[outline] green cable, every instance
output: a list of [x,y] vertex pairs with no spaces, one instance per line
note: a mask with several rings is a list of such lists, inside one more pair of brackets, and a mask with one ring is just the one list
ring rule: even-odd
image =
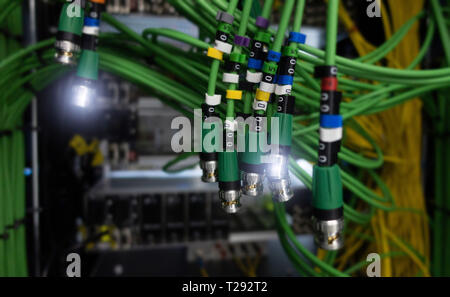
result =
[[[5,211],[6,213],[6,207],[4,206],[7,196],[5,193],[5,185],[4,185],[6,181],[4,177],[6,173],[5,165],[2,160],[3,148],[0,151],[0,161],[1,159],[0,166],[0,234],[4,234],[6,224],[5,220],[6,216]],[[6,240],[4,239],[0,239],[0,277],[4,277],[7,276],[6,269]]]
[[220,61],[216,60],[213,60],[211,64],[211,68],[210,73],[208,84],[208,94],[209,96],[213,96],[215,93],[217,76],[219,71]]
[[286,0],[283,9],[281,16],[280,22],[278,28],[273,45],[272,46],[272,50],[276,52],[280,52],[285,36],[286,31],[288,27],[289,21],[294,4],[295,0]]
[[302,259],[301,258],[292,247],[287,239],[286,240],[285,234],[282,228],[278,227],[277,229],[280,241],[281,244],[286,253],[286,254],[294,266],[300,274],[301,275],[306,277],[309,276],[316,276],[314,277],[322,276],[321,274],[317,272],[307,263]]
[[[4,222],[5,226],[9,226],[14,225],[13,214],[13,208],[12,199],[8,199],[8,197],[11,197],[11,192],[10,185],[11,183],[9,174],[10,170],[9,166],[10,160],[9,156],[10,150],[7,139],[6,137],[1,137],[0,141],[2,156],[2,161],[1,161],[6,169],[5,175],[3,176],[4,180],[4,194],[6,198],[5,200],[3,212],[4,212],[5,221]],[[7,251],[6,262],[6,272],[7,276],[12,276],[16,275],[15,264],[15,254],[16,250],[15,241],[16,233],[8,230],[9,237],[6,241],[5,246]]]
[[1,26],[3,22],[12,12],[14,10],[18,7],[19,7],[20,3],[21,0],[12,0],[14,1],[10,3],[0,14],[0,24]]
[[[356,115],[375,113],[390,108],[407,100],[434,90],[445,89],[448,85],[449,68],[430,70],[412,70],[424,57],[431,43],[435,24],[431,22],[419,53],[406,70],[396,70],[351,60],[336,56],[336,64],[340,67],[339,82],[345,94],[356,99],[350,102],[343,102],[342,107],[344,118],[348,119]],[[155,63],[158,70],[150,70],[145,67],[137,67],[140,62],[136,59],[119,59],[118,51],[111,51],[101,62],[102,69],[115,73],[142,86],[146,90],[154,90],[165,98],[173,100],[181,105],[190,108],[198,107],[202,101],[202,87],[200,83],[208,80],[209,69],[201,59],[202,55],[194,53],[186,54],[165,44],[152,44],[145,39],[140,40],[128,32],[119,36],[138,43],[138,45],[133,45],[140,57],[155,56]],[[317,56],[306,58],[299,52],[301,70],[296,70],[300,77],[297,81],[306,85],[293,89],[296,95],[302,97],[297,104],[308,113],[296,117],[297,121],[304,118],[309,120],[308,126],[294,125],[296,135],[293,150],[306,149],[312,157],[311,151],[316,145],[314,141],[318,137],[316,132],[318,115],[312,108],[317,105],[318,86],[310,76],[314,65],[324,64],[325,54],[321,50],[309,49],[305,52]],[[19,90],[21,83],[26,81],[23,76],[19,82],[14,78],[40,64],[36,59],[27,59],[23,68],[20,63],[29,53],[18,51],[0,62],[0,71],[8,74],[3,76],[0,88],[5,90],[0,101],[7,109],[2,111],[2,125],[14,126],[33,94],[20,91],[12,101],[13,90]],[[369,212],[357,211],[345,203],[345,217],[361,224],[366,224],[377,207],[388,211],[413,211],[386,205],[391,200],[386,185],[379,185],[383,192],[381,196],[376,195],[350,174],[346,175],[344,184],[359,197],[363,196],[369,205]],[[369,166],[379,166],[378,162],[382,159],[382,152],[373,160],[361,158],[351,150],[343,149],[342,155],[358,167],[373,163]],[[150,31],[155,35],[169,35],[170,38],[177,39],[205,50],[205,42],[164,30],[154,29]],[[388,84],[374,85],[342,77],[342,75],[348,75],[388,82]],[[290,160],[291,171],[302,180],[308,180],[307,174],[292,160]],[[382,49],[371,56],[366,57],[366,61],[379,57],[380,53],[392,48],[399,39],[391,38]],[[166,77],[172,73],[182,81],[192,80],[194,85],[185,86]],[[369,169],[368,173],[376,179],[377,184],[382,182],[374,172]],[[304,261],[299,264],[297,259],[296,265],[305,272]],[[29,78],[35,84],[41,79],[36,76]],[[52,70],[45,68],[38,71],[42,75]],[[334,260],[331,254],[325,258],[330,263]],[[224,90],[224,84],[217,82],[217,87]],[[177,62],[186,66],[174,69]],[[399,30],[393,35],[404,34],[404,30]],[[16,188],[15,183],[9,185],[11,191]],[[216,8],[205,11],[209,16]],[[305,136],[300,143],[298,142],[300,134]],[[236,12],[242,21],[242,12]],[[183,70],[190,74],[183,77]],[[212,1],[215,5],[224,1]],[[249,24],[253,24],[254,20],[249,18]],[[249,25],[250,32],[256,29]],[[213,19],[209,18],[206,22],[212,23]],[[237,110],[242,107],[235,105]],[[167,50],[167,55],[161,54]],[[13,75],[10,80],[7,75]],[[220,80],[220,74],[215,78]],[[359,134],[365,134],[362,129]],[[22,240],[16,237],[18,243]],[[197,18],[200,14],[194,13]],[[205,2],[207,6],[214,7]],[[10,180],[14,174],[9,175]]]
[[154,45],[148,42],[146,39],[118,21],[110,15],[104,12],[102,15],[103,20],[117,29],[127,35],[141,44],[141,45],[160,56],[165,58],[173,63],[173,66],[176,66],[194,75],[197,75],[204,78],[206,80],[208,76],[190,67],[188,67],[183,63],[173,57],[168,53]]
[[[227,7],[227,3],[223,2],[220,0],[213,0],[212,3],[214,9],[214,14],[210,14],[213,18],[215,16],[217,11],[220,10],[225,10]],[[248,25],[249,30],[252,32],[256,31],[257,28],[255,24],[255,19],[251,18],[250,18],[247,25]],[[235,10],[234,14],[234,18],[236,23],[241,23],[242,12],[238,10]],[[205,5],[210,5],[211,3],[205,1]]]
[[[215,86],[217,78],[218,73],[219,71],[220,61],[216,59],[214,59],[211,63],[211,67],[210,74],[208,82],[208,95],[211,96],[215,95]],[[238,1],[236,0],[232,0],[229,4],[227,9],[227,13],[232,14],[233,12],[236,7]]]
[[250,114],[252,109],[252,94],[249,92],[244,92],[244,106],[243,113],[246,114]]
[[444,21],[444,17],[442,13],[442,9],[438,0],[432,0],[430,1],[433,13],[440,35],[442,43],[444,50],[445,58],[446,56],[447,65],[450,66],[450,37],[448,29]]
[[360,62],[364,62],[370,64],[372,64],[378,61],[384,57],[389,53],[402,41],[404,37],[409,31],[415,23],[426,15],[423,10],[416,15],[411,18],[400,27],[391,37],[391,38],[384,43],[375,50],[370,53],[355,60]]
[[263,10],[262,11],[261,16],[266,19],[269,19],[273,3],[273,0],[264,0]]
[[[285,252],[289,259],[296,269],[301,276],[319,276],[317,273],[301,260],[299,256],[295,251],[290,245],[284,234],[282,229],[277,225],[277,231],[280,241],[281,244]],[[316,274],[312,274],[313,271]]]
[[[347,113],[343,113],[344,120],[359,114],[364,114],[364,112],[371,108],[380,102],[383,107],[377,110],[377,112],[384,110],[393,106],[401,103],[406,100],[417,97],[432,90],[444,88],[449,85],[446,83],[439,83],[441,84],[430,85],[418,87],[395,96],[388,100],[387,103],[381,102],[385,97],[378,97],[363,105],[356,107]],[[369,94],[365,95],[367,97],[373,97],[380,92],[382,94],[388,91],[392,91],[404,88],[399,85],[393,85],[386,88],[385,90],[381,89]],[[304,134],[318,129],[320,125],[314,124],[306,128],[292,132],[294,136],[304,135]],[[376,110],[372,109],[372,114]]]
[[329,0],[328,3],[327,17],[326,34],[326,38],[325,61],[325,65],[329,66],[333,66],[337,63],[335,62],[336,58],[336,54],[338,23],[338,12],[339,0]]
[[[25,181],[25,176],[23,173],[22,169],[25,168],[25,146],[23,132],[17,131],[15,134],[17,141],[16,148],[14,151],[18,160],[16,166],[17,170],[16,179],[17,197],[18,207],[16,215],[16,219],[20,220],[25,218],[26,213],[25,208],[26,208]],[[17,243],[20,274],[19,276],[28,276],[27,266],[26,245],[25,239],[26,237],[25,230],[25,225],[23,222],[18,229],[18,237],[20,240],[18,244]]]
[[[370,264],[367,260],[366,261],[365,259],[361,261],[348,268],[343,273],[352,274]],[[379,255],[380,257],[380,259],[405,256],[407,255],[403,252],[399,251],[393,251],[388,253],[383,253]]]
[[[252,4],[253,0],[246,0],[245,2],[244,0],[244,5],[242,13],[242,16],[237,35],[244,36],[246,33],[247,29],[248,21],[250,17],[250,13],[252,6]],[[237,48],[241,48],[239,47],[234,47]]]
[[162,169],[166,172],[169,173],[178,173],[183,171],[189,169],[195,168],[198,164],[198,162],[197,162],[193,164],[187,165],[181,168],[175,169],[171,169],[171,167],[175,165],[175,164],[192,156],[194,156],[198,154],[194,152],[187,152],[185,153],[179,154],[178,156],[164,165]]
[[177,40],[187,43],[199,48],[207,50],[209,46],[207,43],[192,37],[190,35],[170,29],[164,29],[146,28],[142,33],[142,35],[146,38],[148,38],[148,35],[152,35],[154,34],[160,36],[168,37]]
[[[253,92],[245,91],[243,92],[244,102],[244,107],[243,112],[248,115],[251,114],[253,101],[252,100],[254,96]],[[263,10],[261,16],[264,18],[269,19],[271,9],[273,4],[273,0],[266,0],[265,2],[264,0]],[[259,28],[255,34],[256,39],[257,37],[260,33],[264,33],[263,34],[267,33],[267,30],[263,30]],[[254,73],[257,71],[254,69],[249,69],[250,72]],[[270,105],[267,106],[270,107]]]
[[293,25],[292,27],[294,32],[300,32],[300,30],[302,23],[304,12],[305,5],[306,1],[304,0],[297,0],[297,2],[294,20]]
[[191,20],[197,23],[201,24],[202,29],[203,29],[207,30],[210,34],[214,34],[215,31],[213,26],[206,22],[203,18],[199,17],[196,13],[191,7],[193,7],[193,5],[189,5],[189,4],[187,0],[180,0],[182,1],[174,0],[168,0],[169,3],[176,7],[177,7],[181,8],[184,12],[185,17],[186,16]]
[[[450,221],[445,225],[446,220],[449,221],[443,215],[440,209],[436,210],[435,211],[435,218],[436,226],[440,226],[434,231],[433,264],[434,274],[439,276],[447,274],[448,266],[450,263],[450,255],[446,254],[443,248],[445,244],[450,242],[450,237],[445,230],[450,226]],[[445,193],[444,187],[445,181],[445,172],[443,158],[447,159],[444,153],[444,140],[438,137],[435,144],[436,148],[435,180],[436,188],[436,204],[440,208],[450,205],[450,203],[444,201]],[[450,41],[449,32],[444,20],[441,7],[439,1],[431,0],[431,5],[434,17],[437,25],[446,59],[446,65],[450,67]],[[442,111],[450,109],[448,102],[440,99],[441,107],[441,115],[439,132],[445,132],[444,124],[445,126],[445,119],[449,117],[444,117]]]
[[[249,18],[253,0],[245,0],[244,2],[244,6],[242,14],[242,20],[239,26],[238,33],[238,35],[243,36],[245,36],[247,30],[247,26],[248,18]],[[229,118],[233,118],[234,120],[235,114],[234,108],[235,104],[234,100],[227,100],[227,107],[226,117]],[[242,53],[241,52],[241,47],[239,46],[234,46],[233,51],[233,53],[238,54]],[[236,90],[237,86],[237,84],[232,83],[228,85],[228,90]]]
[[319,259],[308,250],[299,243],[294,234],[292,230],[288,225],[286,221],[285,213],[284,209],[284,205],[276,203],[275,206],[275,212],[280,223],[282,228],[286,233],[288,237],[292,242],[297,249],[305,256],[305,258],[309,260],[322,270],[327,273],[334,276],[349,276],[346,274],[341,272],[327,264]]
[[[418,79],[442,77],[450,74],[450,68],[445,68],[429,70],[409,70],[389,68],[385,67],[366,64],[342,57],[338,56],[337,55],[336,60],[338,66],[347,67],[347,69],[353,69],[363,74],[362,78],[371,78],[364,76],[364,72],[382,79],[386,76],[384,79],[398,78],[411,79]],[[301,50],[306,52],[309,54],[318,57],[315,58],[301,52],[299,52],[299,58],[312,62],[315,64],[321,64],[325,55],[324,51],[312,47],[305,44],[300,44],[299,46]]]
[[421,62],[425,56],[429,49],[433,40],[434,35],[435,31],[435,23],[433,19],[430,19],[426,35],[419,53],[416,57],[407,68],[408,69],[413,69],[417,67]]
[[24,58],[26,56],[35,51],[43,48],[48,47],[54,44],[55,40],[54,38],[50,38],[52,39],[45,40],[37,43],[21,50],[20,50],[4,59],[4,60],[0,61],[0,71],[5,69],[4,68],[8,66],[7,65],[20,60]]
[[[384,202],[388,202],[393,203],[393,199],[389,191],[383,182],[379,178],[375,178],[376,185],[382,189],[383,189],[382,193],[385,198],[381,198],[376,194],[363,185],[362,183],[353,178],[351,174],[349,174],[341,168],[340,173],[341,171],[343,185],[367,203],[383,210],[390,211],[395,209],[393,205],[389,206],[383,205]],[[297,138],[294,141],[295,144],[300,144],[301,147],[304,142],[300,142]],[[309,176],[306,177],[308,184],[311,184],[312,178]],[[299,165],[291,164],[291,166],[297,166]],[[301,178],[303,182],[305,177]],[[380,203],[381,200],[383,203]]]

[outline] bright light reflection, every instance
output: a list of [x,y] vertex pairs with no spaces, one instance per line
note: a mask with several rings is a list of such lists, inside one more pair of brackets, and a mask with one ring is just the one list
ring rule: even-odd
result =
[[89,88],[83,85],[75,87],[75,89],[74,104],[79,107],[84,108],[88,107],[88,106],[90,103],[89,93]]

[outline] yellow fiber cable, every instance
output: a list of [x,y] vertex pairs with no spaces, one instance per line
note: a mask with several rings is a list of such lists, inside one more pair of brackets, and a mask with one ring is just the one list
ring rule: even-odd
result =
[[396,236],[393,233],[386,229],[385,232],[390,239],[403,251],[414,261],[424,274],[425,276],[430,277],[430,274],[429,269],[424,262],[420,260],[402,241]]

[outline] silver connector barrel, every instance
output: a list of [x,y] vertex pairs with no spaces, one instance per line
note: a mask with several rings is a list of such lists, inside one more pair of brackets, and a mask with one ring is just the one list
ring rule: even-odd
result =
[[61,64],[66,65],[75,65],[76,63],[76,53],[80,52],[80,46],[72,42],[65,40],[57,40],[55,43],[56,52],[55,55],[55,61],[56,61]]
[[219,193],[219,197],[221,201],[222,207],[225,212],[230,214],[237,213],[239,210],[241,206],[240,201],[241,195],[241,191],[239,190],[220,190]]
[[273,200],[276,202],[285,202],[289,200],[293,197],[293,192],[291,188],[291,184],[288,169],[288,157],[284,155],[279,154],[271,157],[271,161],[268,165],[267,170],[267,175],[269,182],[269,186],[272,192],[273,196]]
[[343,218],[338,219],[334,220],[326,220],[328,221],[319,220],[314,217],[312,219],[313,227],[315,234],[315,241],[318,246],[323,249],[332,251],[333,250],[337,250],[343,247],[344,242],[342,233],[344,225],[344,221]]
[[262,195],[264,186],[263,187],[264,178],[264,174],[254,173],[249,173],[242,171],[242,191],[244,195],[253,197],[257,197],[261,195]]
[[214,183],[218,181],[217,176],[218,161],[204,161],[200,160],[200,166],[203,172],[202,176],[201,178],[203,182],[210,183]]

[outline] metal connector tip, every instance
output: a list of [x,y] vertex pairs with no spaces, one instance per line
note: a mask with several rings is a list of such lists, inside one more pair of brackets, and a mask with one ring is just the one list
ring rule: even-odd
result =
[[291,184],[288,171],[288,160],[287,156],[280,154],[271,156],[271,161],[268,165],[267,170],[267,174],[269,182],[269,186],[272,192],[274,202],[285,202],[289,200],[293,197],[293,192],[291,188]]
[[65,65],[69,65],[71,66],[76,65],[76,60],[73,54],[73,53],[66,52],[62,51],[57,51],[54,57],[56,62]]
[[61,64],[66,65],[76,65],[76,55],[80,50],[80,46],[72,42],[64,40],[57,40],[55,43],[56,52],[55,55],[55,61]]
[[317,245],[321,248],[325,250],[338,250],[342,248],[344,243],[342,231],[343,231],[344,221],[341,217],[341,219],[324,221],[316,219],[315,217],[312,218],[314,233],[315,231],[315,241]]
[[260,196],[263,192],[263,187],[264,176],[263,174],[253,173],[242,172],[242,190],[243,194],[248,196],[255,197]]
[[291,190],[291,185],[289,177],[286,178],[273,180],[269,179],[270,190],[271,189],[274,201],[279,203],[286,202],[291,199],[294,195],[292,189]]
[[221,201],[222,207],[225,212],[230,214],[237,213],[241,207],[240,201],[241,195],[241,191],[239,190],[229,190],[225,191],[221,190],[219,192],[219,197]]
[[200,161],[200,166],[203,172],[202,176],[201,178],[203,182],[210,183],[214,183],[218,181],[217,176],[217,172],[218,162],[216,161]]

